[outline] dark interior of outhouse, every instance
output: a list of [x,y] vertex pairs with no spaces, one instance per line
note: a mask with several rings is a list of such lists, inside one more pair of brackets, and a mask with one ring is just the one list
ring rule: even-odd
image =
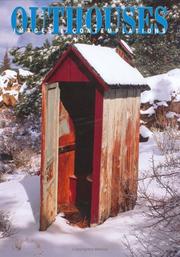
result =
[[[71,145],[72,143],[72,133],[74,133],[74,147],[70,146],[68,137],[66,137],[63,148],[65,149],[63,158],[63,151],[58,152],[61,156],[59,159],[59,179],[63,183],[67,184],[66,192],[63,193],[73,195],[74,193],[75,197],[74,202],[67,197],[65,198],[70,202],[65,207],[70,206],[64,210],[65,216],[71,223],[78,223],[83,226],[89,225],[90,221],[92,186],[93,153],[94,137],[94,124],[95,92],[95,88],[89,83],[60,83],[60,100],[68,114],[68,118],[72,124],[69,134],[71,139]],[[59,188],[59,195],[63,191]],[[59,182],[59,187],[62,186]],[[60,110],[60,116],[61,114],[61,108]],[[64,168],[64,174],[62,171]],[[72,184],[74,183],[72,188]],[[61,142],[60,147],[61,149]]]

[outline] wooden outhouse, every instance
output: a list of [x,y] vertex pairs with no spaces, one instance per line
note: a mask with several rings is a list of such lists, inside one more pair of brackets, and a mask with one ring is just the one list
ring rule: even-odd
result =
[[143,77],[131,63],[130,58],[132,54],[128,46],[121,42],[119,50],[106,47],[82,44],[72,45],[61,57],[55,66],[47,75],[42,86],[42,137],[41,170],[41,200],[40,229],[45,230],[55,219],[58,212],[67,212],[76,209],[84,213],[91,226],[102,223],[109,217],[133,208],[136,202],[137,192],[139,129],[140,92],[148,88]]

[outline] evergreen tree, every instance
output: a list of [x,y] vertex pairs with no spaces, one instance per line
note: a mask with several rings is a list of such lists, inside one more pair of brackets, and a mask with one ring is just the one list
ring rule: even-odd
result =
[[[27,82],[28,86],[28,90],[33,88],[31,97],[24,94],[22,95],[22,99],[16,110],[18,114],[28,116],[31,112],[39,114],[40,112],[40,86],[42,79],[45,75],[53,66],[57,60],[69,44],[78,42],[83,43],[90,43],[116,47],[118,39],[122,38],[134,48],[136,57],[135,60],[137,66],[145,76],[158,74],[169,70],[176,67],[180,67],[180,62],[179,33],[180,19],[179,15],[180,5],[179,1],[175,0],[171,1],[164,0],[160,1],[131,0],[127,1],[123,0],[111,0],[107,1],[103,0],[99,1],[92,0],[82,1],[77,0],[75,1],[66,0],[62,2],[54,2],[52,6],[70,5],[77,6],[81,6],[85,9],[94,5],[95,4],[100,7],[111,5],[112,7],[129,5],[134,6],[142,5],[155,7],[159,5],[166,6],[168,10],[168,17],[169,28],[166,35],[151,35],[147,36],[137,35],[124,35],[120,32],[115,36],[111,36],[106,33],[100,33],[94,36],[89,34],[77,35],[67,35],[55,36],[51,43],[46,40],[42,47],[37,47],[33,48],[31,44],[28,44],[23,51],[19,48],[12,49],[11,53],[13,57],[13,62],[28,69],[35,74],[33,80]],[[41,27],[42,21],[40,16],[37,23],[39,28]],[[116,19],[112,19],[112,26],[116,27]],[[62,22],[66,28],[66,19],[61,18]],[[49,19],[49,26],[52,27],[52,16]]]
[[180,26],[180,4],[179,0],[168,1],[168,0],[155,1],[151,0],[143,0],[143,4],[146,6],[151,6],[155,7],[159,6],[165,6],[168,11],[167,17],[168,23],[168,32],[164,35],[158,35],[138,36],[132,37],[132,44],[135,49],[136,57],[136,62],[137,66],[145,76],[155,75],[166,72],[174,68],[180,68],[180,36],[179,32]]
[[0,73],[1,73],[6,70],[9,69],[10,69],[10,59],[8,55],[8,51],[6,51],[4,55],[3,61],[2,64],[0,68]]

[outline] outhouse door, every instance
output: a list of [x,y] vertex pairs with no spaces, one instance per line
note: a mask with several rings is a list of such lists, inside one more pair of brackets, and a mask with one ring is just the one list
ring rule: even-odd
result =
[[41,205],[40,230],[46,230],[49,225],[54,221],[57,214],[57,201],[58,179],[58,155],[59,133],[59,106],[60,92],[58,83],[51,84],[43,84],[42,91],[42,137],[41,170]]

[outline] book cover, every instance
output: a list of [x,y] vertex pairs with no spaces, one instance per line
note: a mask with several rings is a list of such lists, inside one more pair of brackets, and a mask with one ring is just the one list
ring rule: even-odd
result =
[[179,189],[180,175],[179,163],[180,155],[180,22],[179,1],[123,0],[98,1],[90,0],[58,0],[0,0],[0,254],[4,257],[34,256],[39,257],[80,256],[105,257],[109,256],[132,257],[176,257],[180,256],[179,234],[180,230],[180,193]]

